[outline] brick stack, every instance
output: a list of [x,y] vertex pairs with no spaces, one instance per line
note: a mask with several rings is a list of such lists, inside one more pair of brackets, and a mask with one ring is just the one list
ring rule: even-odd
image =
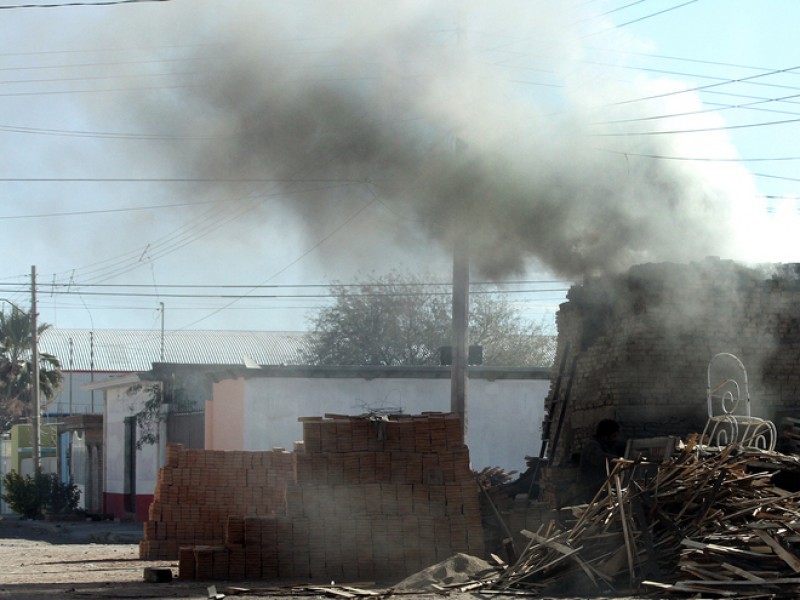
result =
[[144,527],[144,538],[140,543],[140,558],[148,560],[173,560],[179,557],[179,547],[184,546],[219,546],[224,544],[228,517],[232,515],[267,515],[283,512],[285,508],[286,481],[294,478],[294,459],[291,453],[281,450],[262,452],[232,452],[185,449],[180,444],[169,444],[167,448],[167,464],[160,471],[153,501],[149,509],[149,518]]
[[324,544],[312,537],[312,554],[317,556],[309,564],[311,577],[358,579],[388,578],[412,573],[459,552],[482,556],[484,552],[478,487],[473,479],[459,418],[452,414],[431,413],[417,416],[396,416],[387,421],[358,418],[303,419],[304,453],[297,455],[297,479],[287,487],[287,512],[294,518],[309,521],[312,528],[327,532]]
[[[296,480],[287,482],[285,515],[227,520],[228,578],[260,579],[377,580],[403,577],[460,552],[481,556],[485,555],[478,487],[473,479],[459,419],[452,415],[435,413],[411,417],[394,417],[386,421],[360,418],[303,419],[303,450],[296,454]],[[180,578],[210,579],[222,571],[208,561],[209,549],[181,549]]]

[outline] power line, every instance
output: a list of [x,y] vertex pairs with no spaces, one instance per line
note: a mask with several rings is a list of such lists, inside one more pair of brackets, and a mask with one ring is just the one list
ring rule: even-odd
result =
[[[609,106],[617,106],[650,100],[668,97],[685,93],[703,91],[714,88],[735,83],[750,83],[757,79],[778,74],[796,74],[800,66],[796,66],[788,68],[779,69],[746,77],[731,79],[701,86],[666,92],[649,96],[626,100],[611,103]],[[789,89],[799,89],[795,86],[773,86],[776,87],[785,87]]]
[[[160,284],[159,288],[178,289],[236,289],[240,288],[253,289],[308,288],[344,288],[351,287],[358,288],[363,287],[376,288],[399,287],[452,287],[452,279],[444,281],[418,282],[410,281],[392,282],[386,283],[378,281],[374,282],[370,281],[346,283],[338,282],[307,284]],[[470,285],[477,286],[548,284],[559,284],[572,283],[567,280],[541,279],[520,279],[522,280],[494,281],[471,281]],[[152,288],[154,284],[136,284],[116,283],[86,284],[78,282],[71,284],[75,287],[102,288]],[[64,284],[48,283],[43,282],[37,286],[41,289],[64,287]],[[4,286],[16,286],[21,284],[6,282],[0,282],[0,289]]]
[[[340,224],[307,250],[283,267],[275,272],[261,283],[266,283],[278,276],[299,262],[348,225],[354,220],[363,212],[378,201],[377,195],[373,193],[373,199],[369,202],[358,208]],[[249,293],[245,293],[238,298],[233,300],[224,306],[185,326],[183,330],[195,325],[226,309],[237,302],[249,296]]]
[[[741,69],[757,70],[764,72],[774,71],[776,69],[766,67],[749,65],[720,61],[713,61],[701,59],[666,55],[651,53],[615,49],[614,52],[620,54],[665,60],[684,62],[714,66],[731,67]],[[607,52],[609,49],[593,48],[589,48],[590,50]]]
[[[687,2],[664,9],[660,11],[656,12],[621,23],[609,28],[587,34],[583,37],[585,38],[615,30],[652,18],[665,14],[697,2],[699,0],[688,0]],[[594,18],[598,18],[604,15],[599,15]],[[637,3],[635,2],[629,6]]]
[[757,105],[773,102],[780,102],[788,99],[800,97],[800,94],[793,95],[775,99],[766,99],[746,104],[734,105],[729,105],[717,104],[717,108],[711,108],[685,112],[638,117],[593,123],[593,125],[612,125],[651,121],[669,119],[713,113],[720,113],[726,110],[740,109],[779,114],[784,114],[800,116],[797,111],[785,111],[777,109],[757,108]]
[[640,22],[644,20],[665,14],[694,3],[699,0],[690,0],[683,3],[645,16],[641,17],[616,25],[616,29]]
[[698,157],[690,157],[672,156],[641,153],[623,151],[600,148],[596,148],[599,151],[627,156],[631,156],[663,160],[687,161],[708,162],[762,162],[793,161],[800,160],[800,156],[773,157],[755,158],[740,158],[742,157],[730,158]]
[[[218,294],[178,293],[154,292],[150,293],[138,292],[80,291],[66,291],[52,290],[48,293],[54,296],[87,296],[110,297],[139,298],[176,298],[199,299],[219,299],[224,300],[245,298],[250,299],[325,299],[338,298],[339,294],[329,293],[306,294]],[[448,296],[453,295],[451,290],[442,289],[441,291],[400,291],[396,290],[387,293],[373,292],[349,292],[347,297],[405,297]],[[561,288],[510,290],[504,290],[500,292],[492,290],[470,290],[470,294],[485,294],[502,295],[524,293],[543,293],[566,292],[571,288]]]
[[50,183],[54,182],[63,183],[136,183],[140,182],[173,183],[294,183],[367,183],[367,179],[337,178],[247,178],[243,177],[233,178],[215,177],[211,178],[205,177],[172,178],[158,177],[120,178],[21,178],[7,177],[0,178],[0,182],[39,182]]
[[56,4],[34,4],[12,5],[0,5],[0,10],[13,9],[42,8],[56,8],[82,6],[106,6],[126,4],[150,2],[167,2],[171,0],[100,0],[96,2],[72,2]]
[[[119,67],[125,65],[139,65],[173,63],[196,62],[200,60],[199,58],[161,58],[157,59],[95,62],[46,65],[0,67],[0,72],[9,71],[24,71],[54,69],[62,70],[89,67],[102,67],[106,66],[115,67]],[[3,81],[3,83],[29,83],[32,81],[27,80],[13,81]],[[58,79],[59,81],[72,79]],[[144,75],[150,75],[145,73]]]
[[607,133],[595,133],[589,135],[600,137],[619,137],[642,136],[684,134],[744,129],[788,124],[800,122],[800,116],[799,118],[776,121],[755,123],[738,125],[730,125],[693,129],[633,132]]
[[800,181],[800,178],[782,176],[760,173],[752,173],[753,176],[758,177],[776,179],[787,181],[796,181],[794,182]]
[[627,9],[631,7],[642,3],[647,0],[635,0],[635,1],[620,7],[613,9],[607,11],[603,13],[589,17],[580,21],[581,22],[595,19],[610,15],[623,10]]
[[4,131],[12,133],[32,134],[49,136],[91,138],[104,139],[123,139],[155,141],[162,140],[192,140],[215,139],[223,138],[225,136],[208,136],[140,133],[126,132],[111,132],[91,130],[73,130],[38,128],[8,125],[0,125],[0,131]]
[[[164,50],[206,48],[212,48],[215,46],[208,44],[166,44],[164,45],[158,45],[142,47],[137,46],[108,48],[78,49],[42,50],[19,52],[0,52],[0,57],[35,56],[46,55],[89,54],[97,54],[106,55],[113,52],[128,52],[133,51],[137,52],[145,50]],[[107,63],[114,65],[118,63]]]

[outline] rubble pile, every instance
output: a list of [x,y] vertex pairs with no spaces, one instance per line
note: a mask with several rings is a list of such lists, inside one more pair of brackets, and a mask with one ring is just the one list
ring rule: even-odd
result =
[[774,452],[747,450],[733,444],[713,453],[692,444],[681,453],[658,465],[618,459],[604,486],[590,504],[568,508],[575,522],[544,525],[537,531],[522,532],[531,540],[518,559],[500,574],[482,582],[484,588],[535,593],[577,593],[589,595],[637,590],[679,595],[683,594],[742,598],[754,593],[768,593],[773,597],[799,597],[800,591],[800,494],[777,486],[774,480],[782,474],[800,472],[800,461],[795,457]]

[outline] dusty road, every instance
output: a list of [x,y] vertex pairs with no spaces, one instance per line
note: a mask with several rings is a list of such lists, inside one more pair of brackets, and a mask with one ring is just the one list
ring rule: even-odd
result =
[[105,523],[40,523],[6,518],[0,521],[0,599],[35,600],[114,598],[208,598],[207,585],[203,582],[179,582],[175,580],[167,584],[144,583],[143,578],[144,568],[148,566],[173,567],[173,572],[177,575],[177,566],[169,562],[145,562],[138,559],[137,528],[132,525]]
[[[54,523],[27,521],[6,518],[0,520],[0,600],[125,599],[159,599],[178,598],[205,600],[209,597],[209,586],[214,585],[221,594],[229,584],[251,589],[268,587],[268,583],[262,581],[242,582],[181,581],[177,579],[177,561],[141,561],[138,557],[138,540],[141,536],[141,526],[104,522],[97,523],[75,522]],[[176,578],[168,583],[146,583],[143,576],[145,567],[170,567]],[[230,598],[292,598],[288,593],[283,595],[261,594],[241,594],[226,596]],[[397,595],[406,599],[442,598],[433,594]],[[303,598],[315,596],[304,593]]]
[[[286,587],[281,595],[262,591],[271,584],[263,581],[239,582],[183,581],[177,579],[177,561],[141,561],[138,557],[138,541],[141,537],[141,525],[106,522],[67,522],[57,523],[22,521],[12,518],[0,518],[0,600],[27,600],[168,599],[175,598],[205,600],[209,598],[209,586],[214,585],[221,595],[231,585],[249,589],[254,593],[230,595],[226,598],[286,600],[293,598],[325,598],[325,594],[304,589],[301,593],[291,594],[285,581],[274,585]],[[169,567],[175,577],[170,583],[147,583],[143,576],[145,567]],[[430,593],[413,593],[406,592],[376,596],[381,599],[390,596],[399,600],[441,600],[443,595]],[[451,593],[446,596],[451,600],[501,600],[505,596],[462,593]],[[387,587],[373,588],[379,592],[387,592]]]

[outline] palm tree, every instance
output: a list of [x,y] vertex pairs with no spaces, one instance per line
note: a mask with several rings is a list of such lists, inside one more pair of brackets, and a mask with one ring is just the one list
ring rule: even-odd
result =
[[[29,416],[33,405],[32,377],[33,373],[32,356],[32,320],[31,315],[14,306],[10,313],[0,312],[0,431],[5,431],[19,418]],[[51,399],[57,392],[62,376],[58,359],[53,355],[39,353],[39,377],[41,398]],[[37,329],[39,335],[49,328],[49,324],[42,324]]]

